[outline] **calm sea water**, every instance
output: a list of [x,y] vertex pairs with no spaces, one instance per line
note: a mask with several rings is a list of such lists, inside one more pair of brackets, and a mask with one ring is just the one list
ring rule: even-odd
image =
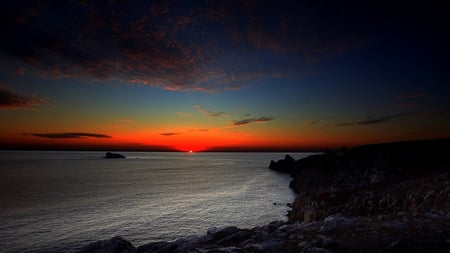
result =
[[[274,172],[267,168],[271,159],[276,160],[283,158],[285,154],[273,153],[153,153],[123,152],[127,159],[102,159],[104,153],[100,152],[0,151],[0,248],[2,252],[72,252],[91,242],[119,235],[130,241],[136,246],[159,240],[172,240],[182,237],[205,234],[207,228],[234,225],[242,228],[263,225],[275,220],[285,220],[288,208],[286,204],[294,201],[294,193],[288,188],[289,176]],[[307,156],[307,153],[290,154],[297,159]]]

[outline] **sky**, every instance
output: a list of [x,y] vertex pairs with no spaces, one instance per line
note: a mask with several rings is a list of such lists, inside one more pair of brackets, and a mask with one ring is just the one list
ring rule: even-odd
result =
[[0,149],[78,149],[212,151],[253,151],[314,150],[383,142],[450,137],[450,17],[442,4],[435,1],[274,1],[115,1],[89,1],[83,0],[61,1],[17,1],[2,3],[0,29]]

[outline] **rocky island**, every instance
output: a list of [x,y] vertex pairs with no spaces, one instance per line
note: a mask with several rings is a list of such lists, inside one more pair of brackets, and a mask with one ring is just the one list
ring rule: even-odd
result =
[[78,252],[149,252],[202,252],[206,253],[233,252],[312,252],[316,253],[345,252],[450,252],[450,154],[450,139],[402,142],[361,146],[349,150],[331,151],[297,160],[287,155],[284,160],[271,161],[269,168],[284,173],[289,173],[293,178],[289,186],[298,194],[288,215],[288,221],[275,221],[267,225],[248,229],[240,229],[236,227],[212,228],[207,230],[205,235],[184,238],[171,242],[153,242],[136,248],[129,242],[120,237],[91,243]]
[[107,152],[103,158],[111,159],[122,158],[126,158],[125,156],[117,153]]

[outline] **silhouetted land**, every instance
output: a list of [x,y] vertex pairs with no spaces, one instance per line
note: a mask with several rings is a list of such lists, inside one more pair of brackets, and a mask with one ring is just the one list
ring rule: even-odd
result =
[[436,140],[401,142],[361,146],[348,150],[330,151],[298,160],[287,156],[282,160],[270,163],[270,168],[281,172],[290,173],[293,178],[290,186],[298,195],[292,206],[287,222],[277,221],[267,225],[250,229],[240,229],[233,227],[208,229],[207,235],[181,239],[174,242],[154,242],[136,248],[129,242],[119,237],[110,240],[96,242],[85,247],[80,252],[279,252],[450,252],[450,173],[450,138]]

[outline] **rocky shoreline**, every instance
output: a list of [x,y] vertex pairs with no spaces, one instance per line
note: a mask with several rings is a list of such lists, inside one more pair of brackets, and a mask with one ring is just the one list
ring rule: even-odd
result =
[[330,151],[298,160],[288,156],[277,162],[271,161],[269,168],[285,173],[289,173],[293,178],[290,186],[298,195],[288,216],[288,221],[276,221],[264,226],[247,229],[240,229],[236,227],[210,228],[205,235],[184,238],[171,242],[153,242],[136,248],[123,238],[117,237],[108,240],[91,243],[79,251],[84,253],[103,252],[149,252],[201,252],[205,253],[234,252],[310,252],[318,253],[338,252],[450,252],[450,182],[450,156],[447,152],[450,148],[450,138],[425,141],[403,142],[362,146],[348,150]]

